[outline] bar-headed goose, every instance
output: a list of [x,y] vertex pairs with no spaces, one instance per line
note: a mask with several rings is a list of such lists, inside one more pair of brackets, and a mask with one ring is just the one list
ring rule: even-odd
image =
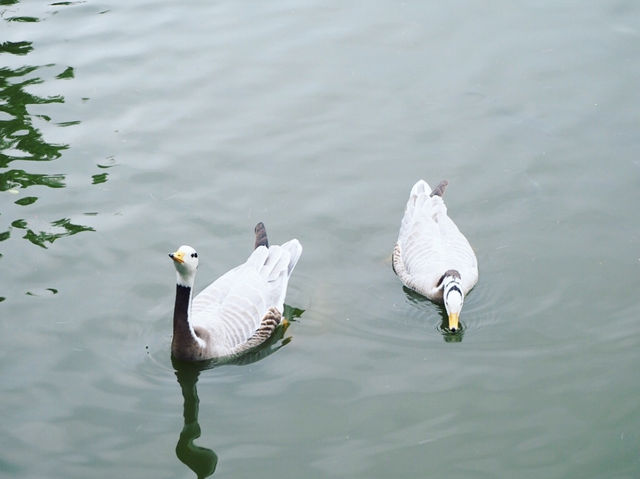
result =
[[401,225],[398,239],[393,252],[392,261],[394,271],[406,286],[435,302],[444,303],[449,319],[449,330],[456,331],[459,327],[459,316],[465,296],[473,287],[478,279],[477,259],[468,241],[448,215],[446,206],[442,198],[448,182],[444,180],[433,191],[424,180],[419,180],[412,188]]
[[254,250],[246,262],[227,272],[207,287],[192,299],[192,291],[199,259],[197,253],[192,247],[184,245],[168,256],[173,260],[177,273],[177,284],[173,323],[172,355],[177,359],[193,361],[237,356],[258,346],[268,339],[281,321],[288,282],[294,268],[302,252],[302,247],[297,239],[293,239],[280,246],[276,245],[269,246],[264,225],[260,222],[255,228],[256,237]]

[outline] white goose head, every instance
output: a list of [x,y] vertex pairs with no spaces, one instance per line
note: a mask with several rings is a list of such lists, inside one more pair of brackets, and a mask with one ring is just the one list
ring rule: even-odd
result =
[[169,257],[173,260],[177,273],[177,283],[182,286],[189,287],[193,286],[198,264],[198,254],[193,247],[186,245],[181,245],[175,253],[169,253]]
[[448,270],[444,275],[442,280],[443,288],[443,298],[448,317],[449,329],[453,332],[459,329],[459,317],[464,301],[464,294],[461,285],[461,277],[458,271],[454,270]]

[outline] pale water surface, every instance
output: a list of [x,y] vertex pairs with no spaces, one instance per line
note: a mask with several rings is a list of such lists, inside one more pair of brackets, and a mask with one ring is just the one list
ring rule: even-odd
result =
[[[408,2],[110,1],[47,2],[0,0],[0,412],[0,476],[10,478],[169,478],[198,476],[292,478],[640,478],[640,222],[640,4],[635,1]],[[274,244],[297,236],[306,249],[291,281],[287,302],[298,316],[283,336],[245,362],[202,370],[172,363],[169,351],[175,274],[166,253],[187,242],[200,253],[199,288],[247,257],[256,221],[264,221]],[[452,336],[442,331],[443,309],[403,289],[388,261],[410,188],[421,177],[432,183],[448,178],[448,210],[477,251],[481,279],[464,304],[462,334]]]

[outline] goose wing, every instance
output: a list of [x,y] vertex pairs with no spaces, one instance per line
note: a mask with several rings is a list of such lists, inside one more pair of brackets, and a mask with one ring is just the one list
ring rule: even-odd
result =
[[440,277],[449,269],[457,269],[461,274],[463,287],[468,291],[477,282],[477,261],[470,244],[447,214],[447,207],[438,194],[430,195],[431,189],[424,180],[420,180],[413,188],[403,218],[398,239],[402,262],[408,279],[412,283],[411,287],[428,296],[433,296]]
[[455,269],[461,274],[461,286],[466,294],[477,283],[478,277],[478,272],[477,259],[473,250],[467,239],[459,230],[456,224],[447,216],[442,219],[441,223],[442,235],[446,245],[447,257],[447,263],[452,265],[450,269]]
[[191,319],[195,329],[203,328],[216,337],[219,345],[228,348],[232,348],[247,341],[259,327],[269,308],[275,307],[282,312],[289,277],[302,251],[300,244],[296,239],[281,246],[260,246],[254,250],[246,262],[226,273],[206,288],[192,300]]

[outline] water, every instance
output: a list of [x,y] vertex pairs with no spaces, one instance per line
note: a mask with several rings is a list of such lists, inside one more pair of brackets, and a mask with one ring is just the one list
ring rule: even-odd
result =
[[[36,2],[0,1],[1,242],[0,323],[1,477],[195,477],[251,477],[637,478],[640,473],[639,343],[640,235],[640,141],[637,133],[640,102],[640,8],[632,1],[602,2],[436,3],[252,2]],[[174,273],[166,253],[187,242],[200,252],[199,288],[247,257],[257,221],[264,221],[274,244],[298,236],[305,249],[291,282],[286,303],[300,311],[288,330],[255,358],[202,370],[173,362],[169,356]],[[448,210],[477,251],[481,279],[464,304],[461,335],[442,331],[443,309],[403,289],[389,262],[409,188],[420,176],[432,183],[448,178]]]

